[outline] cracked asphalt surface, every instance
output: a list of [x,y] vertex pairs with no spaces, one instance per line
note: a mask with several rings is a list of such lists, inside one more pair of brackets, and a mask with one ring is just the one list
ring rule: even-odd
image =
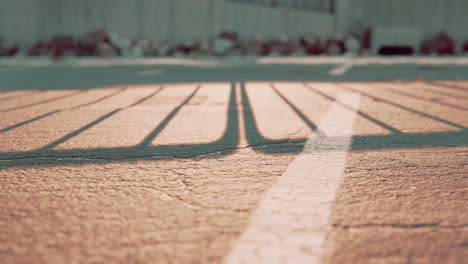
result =
[[[81,70],[63,68],[37,69],[12,73],[0,73],[0,161],[0,263],[221,263],[246,227],[263,194],[274,185],[303,148],[308,137],[317,131],[318,124],[339,95],[348,91],[362,95],[358,109],[343,105],[347,110],[356,112],[351,148],[347,153],[345,171],[332,208],[323,263],[466,263],[468,254],[468,81],[404,81],[343,78],[339,80],[314,81],[317,75],[296,81],[294,75],[287,80],[251,80],[248,72],[238,78],[206,77],[207,81],[168,77],[140,77],[118,84],[119,80],[93,79],[101,70],[105,76],[110,69],[104,67]],[[276,69],[265,69],[264,76],[288,74]],[[40,80],[38,74],[58,78]],[[362,76],[356,68],[349,76]],[[322,66],[308,66],[319,73]],[[81,72],[84,83],[78,81]]]

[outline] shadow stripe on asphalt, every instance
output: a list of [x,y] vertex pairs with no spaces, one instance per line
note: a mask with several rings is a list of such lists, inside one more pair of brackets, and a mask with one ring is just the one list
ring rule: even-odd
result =
[[387,91],[393,93],[408,97],[412,99],[415,99],[420,100],[426,102],[434,103],[449,107],[454,108],[465,111],[468,111],[468,108],[448,103],[435,99],[429,99],[416,95],[409,93],[403,92],[398,90],[394,90],[396,89],[392,87],[379,86],[381,87]]
[[11,126],[3,129],[0,129],[0,133],[8,132],[9,131],[31,123],[42,119],[54,114],[59,113],[65,111],[69,111],[77,109],[95,104],[112,97],[120,93],[126,89],[127,88],[123,88],[109,95],[103,97],[94,101],[66,109],[61,109],[49,112],[43,115],[38,116],[20,123]]
[[[245,89],[241,83],[240,88],[240,94],[244,110],[239,112],[236,102],[236,92],[235,84],[231,82],[231,92],[229,101],[227,127],[223,137],[218,141],[206,144],[181,145],[140,146],[107,148],[60,150],[51,150],[53,149],[16,152],[0,152],[0,168],[39,166],[49,166],[67,164],[105,163],[120,161],[180,159],[197,157],[202,158],[215,156],[219,157],[233,153],[238,148],[239,134],[238,114],[243,113],[246,136],[249,141],[248,147],[267,154],[288,153],[301,153],[306,140],[299,140],[293,141],[283,140],[271,142],[262,140],[256,127],[255,121]],[[369,135],[353,137],[351,150],[408,149],[439,147],[459,147],[468,145],[468,131],[457,131],[455,132],[436,132],[407,134],[403,133],[397,133],[389,135]],[[320,150],[326,152],[331,150]]]
[[81,90],[74,92],[57,97],[38,102],[20,106],[10,108],[6,109],[0,110],[0,113],[13,111],[16,110],[27,108],[33,106],[40,105],[56,101],[62,99],[74,96],[78,94],[86,92],[88,90]]
[[[42,91],[36,90],[32,91],[31,91],[18,95],[9,96],[0,98],[0,101],[3,101],[15,99],[28,96],[33,95],[33,94],[41,92]],[[0,92],[1,94],[1,89]]]
[[397,134],[401,134],[402,132],[388,124],[361,111],[353,108],[339,101],[331,96],[319,91],[308,84],[304,83],[304,86],[313,92],[331,101],[336,102],[347,108],[352,111],[356,111],[357,114],[362,117],[385,129],[392,133]]
[[[41,149],[41,150],[45,150],[52,149],[74,137],[75,137],[87,130],[93,127],[107,119],[123,110],[136,106],[142,103],[155,95],[164,89],[164,87],[160,87],[154,92],[140,99],[133,103],[128,106],[122,108],[118,108],[106,114],[85,126],[61,138],[42,148]],[[113,95],[118,94],[117,92]]]
[[391,101],[381,98],[374,96],[365,92],[363,92],[340,83],[336,83],[336,84],[345,89],[350,91],[357,92],[369,98],[383,102],[389,105],[391,105],[407,111],[410,112],[417,114],[424,117],[429,118],[434,120],[445,124],[462,130],[467,130],[467,128],[466,127],[450,121],[422,112],[411,108]]

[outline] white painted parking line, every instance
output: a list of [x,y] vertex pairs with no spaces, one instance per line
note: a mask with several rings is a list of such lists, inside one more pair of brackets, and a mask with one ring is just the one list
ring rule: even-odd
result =
[[339,66],[330,70],[328,74],[332,76],[337,76],[345,74],[351,67],[352,69],[353,63],[352,61],[348,61]]
[[[265,194],[253,214],[248,227],[236,242],[224,260],[224,264],[251,263],[293,263],[297,264],[306,263],[310,264],[319,263],[326,254],[325,243],[332,203],[335,199],[345,167],[347,152],[351,144],[353,129],[353,123],[356,113],[335,102],[320,122],[319,130],[323,132],[326,136],[312,136],[307,142],[302,153],[297,156],[277,182]],[[347,93],[339,96],[337,100],[356,109],[359,104],[361,95],[354,93]]]

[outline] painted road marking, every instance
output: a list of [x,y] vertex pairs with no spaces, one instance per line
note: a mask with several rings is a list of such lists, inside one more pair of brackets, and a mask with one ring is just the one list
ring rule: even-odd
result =
[[[325,243],[332,203],[335,199],[345,167],[347,152],[351,144],[355,112],[335,102],[320,122],[319,130],[325,135],[314,135],[307,141],[303,151],[296,157],[276,183],[265,194],[253,214],[248,227],[236,242],[224,260],[224,264],[253,263],[266,263],[270,264],[279,263],[306,263],[310,264],[319,263],[326,254]],[[347,93],[339,96],[338,101],[357,109],[360,101],[360,95],[356,93]]]
[[341,65],[329,71],[328,74],[332,76],[336,76],[343,75],[353,66],[353,62],[350,60]]

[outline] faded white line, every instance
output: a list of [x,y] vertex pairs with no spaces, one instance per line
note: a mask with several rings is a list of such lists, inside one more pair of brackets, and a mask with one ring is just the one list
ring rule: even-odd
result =
[[347,61],[347,62],[329,71],[328,74],[332,76],[337,76],[345,74],[353,65],[353,62],[351,61]]
[[[347,152],[351,144],[353,129],[353,123],[356,113],[335,102],[320,122],[319,130],[326,134],[321,136],[313,135],[307,142],[302,153],[297,156],[277,182],[265,194],[253,214],[248,227],[236,242],[224,260],[224,264],[253,263],[293,263],[297,264],[306,263],[310,264],[319,263],[326,254],[325,243],[332,203],[335,199],[345,167]],[[360,95],[355,93],[347,93],[339,96],[338,101],[357,109],[360,101]]]

